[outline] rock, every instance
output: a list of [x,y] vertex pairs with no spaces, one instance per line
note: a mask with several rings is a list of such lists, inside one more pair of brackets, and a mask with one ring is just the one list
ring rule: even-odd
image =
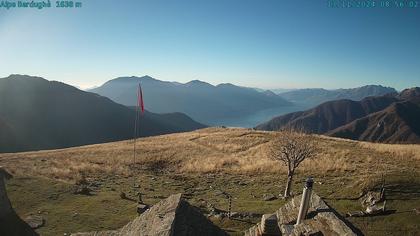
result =
[[193,191],[197,192],[206,190],[206,188],[202,187],[197,187],[193,189],[195,190]]
[[232,182],[237,185],[244,186],[248,184],[246,183],[241,180],[236,180]]
[[231,215],[229,216],[236,218],[242,216],[237,212],[231,212]]
[[19,217],[15,212],[10,203],[10,201],[7,195],[5,184],[5,180],[12,178],[12,175],[7,172],[4,168],[0,166],[0,235],[10,235],[29,236],[38,235],[28,224],[21,219]]
[[377,203],[380,201],[380,192],[370,191],[368,191],[365,195],[360,198],[362,206],[366,207],[375,205]]
[[263,196],[263,200],[266,201],[271,201],[277,199],[277,197],[275,195],[271,194],[264,194]]
[[97,188],[101,186],[101,183],[99,182],[95,182],[97,181],[89,183],[89,185],[88,186],[92,188]]
[[273,214],[264,215],[261,223],[245,231],[245,236],[257,236],[261,235],[261,227],[265,230],[264,226],[262,226],[269,219],[274,219],[274,214],[277,219],[277,224],[280,228],[281,234],[273,234],[276,235],[291,235],[295,236],[300,235],[339,235],[354,236],[358,235],[351,229],[353,228],[348,226],[352,224],[342,219],[335,210],[330,208],[316,193],[312,192],[309,210],[307,216],[308,218],[298,225],[295,225],[296,222],[302,196],[299,195],[289,200],[289,201]]
[[243,213],[238,213],[237,217],[244,218],[254,218],[261,217],[261,214],[257,213],[247,212],[241,212]]
[[161,195],[156,195],[151,197],[154,197],[152,198],[159,199],[165,199],[165,197]]
[[215,190],[214,193],[216,196],[224,195],[227,194],[223,191],[219,190]]
[[280,235],[280,230],[278,226],[276,214],[266,214],[262,216],[260,230],[261,228],[261,233],[264,235]]
[[226,232],[215,225],[197,210],[181,197],[181,194],[175,194],[161,201],[120,229],[115,231],[108,231],[84,233],[77,233],[71,235],[84,236],[123,236],[146,235],[159,235],[164,236],[175,235],[179,236],[198,235],[227,236]]
[[7,180],[13,178],[11,177],[14,177],[1,167],[0,168],[0,219],[13,212],[13,210],[10,202],[7,196],[4,180],[6,179]]
[[90,196],[91,194],[91,189],[86,185],[76,185],[73,191],[74,194],[77,194]]
[[223,218],[224,217],[223,214],[217,214],[212,216],[214,217],[214,218],[219,220]]
[[346,213],[346,217],[362,217],[366,215],[367,214],[363,211],[352,211],[354,212],[350,212]]
[[137,213],[140,214],[144,213],[145,211],[149,209],[149,206],[145,204],[138,204],[137,207]]
[[57,200],[59,198],[59,194],[55,193],[53,193],[51,194],[47,197],[49,200]]
[[376,215],[383,214],[385,212],[386,202],[387,201],[385,201],[382,206],[381,206],[377,204],[369,206],[366,208],[365,213],[369,215]]
[[42,216],[40,215],[28,215],[24,220],[32,229],[36,229],[41,227],[43,226],[45,222]]
[[120,195],[119,195],[121,199],[128,199],[125,193],[126,192],[120,192]]

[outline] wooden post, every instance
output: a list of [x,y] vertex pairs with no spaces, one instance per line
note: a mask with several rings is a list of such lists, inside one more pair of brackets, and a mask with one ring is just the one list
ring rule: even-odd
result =
[[383,173],[382,175],[382,184],[381,188],[380,197],[379,201],[383,201],[387,200],[384,198],[386,198],[385,193],[385,181]]
[[143,203],[142,196],[142,194],[139,189],[138,194],[138,203],[141,204]]
[[228,209],[228,217],[230,220],[231,216],[231,213],[232,199],[231,195],[228,195],[229,204]]

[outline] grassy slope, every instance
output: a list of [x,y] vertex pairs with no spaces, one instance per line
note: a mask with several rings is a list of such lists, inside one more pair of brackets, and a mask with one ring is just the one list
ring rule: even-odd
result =
[[[135,217],[135,203],[119,199],[119,192],[124,191],[134,198],[133,181],[134,170],[146,202],[152,204],[173,193],[184,192],[193,204],[204,209],[206,204],[210,203],[221,209],[227,209],[227,201],[217,190],[226,191],[234,196],[233,210],[241,212],[267,213],[273,212],[283,204],[283,199],[269,202],[262,201],[262,194],[267,193],[277,194],[282,191],[285,178],[284,169],[266,156],[268,144],[278,134],[244,129],[222,129],[211,128],[198,131],[140,139],[138,143],[139,151],[136,161],[137,165],[133,169],[132,142],[127,141],[57,150],[0,155],[0,164],[16,175],[8,184],[9,196],[18,213],[23,216],[40,211],[47,221],[46,225],[37,231],[45,235],[57,235],[68,232],[109,229],[116,229]],[[382,174],[386,175],[389,197],[387,203],[391,209],[397,210],[396,214],[367,218],[349,218],[355,225],[368,235],[398,235],[412,233],[420,233],[417,224],[419,217],[412,210],[420,205],[420,145],[383,145],[357,142],[311,135],[317,141],[319,149],[318,158],[303,163],[296,178],[294,189],[297,194],[301,190],[303,179],[310,174],[316,179],[315,192],[326,198],[328,203],[344,215],[347,211],[362,210],[358,201],[350,199],[358,196],[364,189],[378,185]],[[72,184],[83,175],[98,185],[93,196],[72,195],[71,190]],[[242,231],[257,222],[260,218],[256,217],[248,221],[211,219],[217,224],[233,233]]]

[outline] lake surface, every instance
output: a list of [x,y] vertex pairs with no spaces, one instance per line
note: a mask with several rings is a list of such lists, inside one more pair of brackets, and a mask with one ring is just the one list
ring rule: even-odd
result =
[[274,108],[258,111],[255,113],[250,115],[234,118],[225,119],[218,121],[210,125],[220,126],[239,127],[252,128],[277,116],[282,115],[293,112],[305,110],[309,108],[308,105],[299,104],[295,104],[291,106]]

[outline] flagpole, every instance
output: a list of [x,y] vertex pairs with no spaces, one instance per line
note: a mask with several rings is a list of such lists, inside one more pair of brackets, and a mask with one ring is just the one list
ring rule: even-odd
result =
[[[134,128],[134,133],[133,162],[133,189],[135,192],[136,184],[136,174],[135,170],[136,166],[136,145],[137,137],[140,136],[140,118],[142,113],[143,115],[144,111],[144,107],[143,96],[141,86],[139,82],[138,86],[137,95],[136,109],[135,110],[136,114]],[[142,203],[141,193],[139,189],[138,195],[139,201],[137,202]]]
[[134,137],[133,154],[133,179],[134,177],[133,184],[133,188],[135,188],[136,177],[135,176],[136,157],[136,145],[138,130],[137,125],[138,127],[139,111],[139,88],[137,88],[137,97],[135,113],[136,114],[135,118],[134,131]]

